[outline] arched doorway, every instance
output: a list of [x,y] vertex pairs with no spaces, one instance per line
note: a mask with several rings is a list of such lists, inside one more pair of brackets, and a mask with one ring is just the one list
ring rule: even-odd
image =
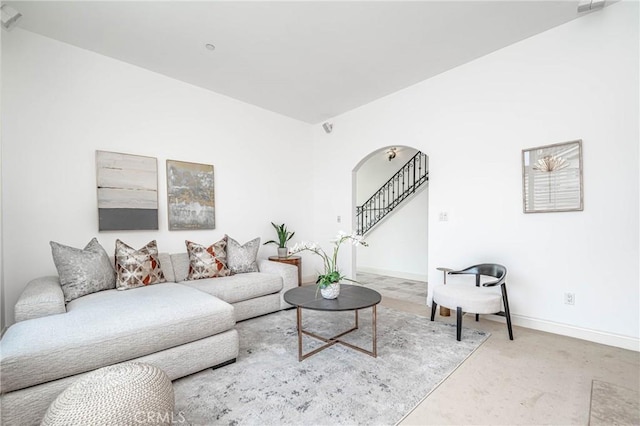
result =
[[428,265],[428,157],[416,148],[396,145],[381,148],[368,154],[354,167],[352,175],[352,212],[357,231],[363,231],[369,247],[359,247],[353,250],[352,270],[356,272],[356,279],[381,292],[382,296],[421,304],[425,302]]

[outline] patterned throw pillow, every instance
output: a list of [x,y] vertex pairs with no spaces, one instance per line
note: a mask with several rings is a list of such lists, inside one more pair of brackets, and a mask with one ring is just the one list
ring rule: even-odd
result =
[[166,282],[158,257],[158,251],[155,239],[137,251],[117,238],[116,243],[115,259],[117,276],[117,290],[125,290],[153,284]]
[[186,280],[194,280],[208,278],[222,277],[231,275],[230,271],[227,267],[227,258],[225,250],[227,243],[225,238],[208,247],[186,240],[187,251],[189,256],[189,272]]
[[63,245],[53,241],[50,242],[54,263],[57,269],[61,286],[66,302],[70,301],[82,296],[103,290],[115,288],[116,274],[105,250],[94,237],[83,250]]
[[259,272],[256,260],[260,244],[260,237],[256,238],[242,245],[232,238],[226,236],[227,240],[227,252],[228,266],[233,275],[234,274],[253,272]]

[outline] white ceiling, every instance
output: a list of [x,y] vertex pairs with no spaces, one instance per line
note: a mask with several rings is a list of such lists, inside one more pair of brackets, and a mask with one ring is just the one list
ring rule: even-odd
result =
[[[449,1],[312,1],[286,2],[138,1],[134,2],[96,1],[91,2],[25,1],[7,2],[24,16],[17,24],[21,28],[148,69],[308,123],[318,123],[504,47],[569,21],[577,17],[578,0],[508,1]],[[205,49],[206,42],[216,45],[214,52]]]

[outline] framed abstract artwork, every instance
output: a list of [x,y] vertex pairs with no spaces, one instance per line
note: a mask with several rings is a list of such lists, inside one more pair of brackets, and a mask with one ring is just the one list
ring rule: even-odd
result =
[[577,140],[522,150],[523,213],[583,211],[583,181],[582,158],[582,140]]
[[157,158],[96,150],[97,194],[99,225],[99,231],[134,230],[158,230],[158,183]]
[[168,160],[166,161],[168,213],[169,230],[192,230],[215,229],[214,165]]

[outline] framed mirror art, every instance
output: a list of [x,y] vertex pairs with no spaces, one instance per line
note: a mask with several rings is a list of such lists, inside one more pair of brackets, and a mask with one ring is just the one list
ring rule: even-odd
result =
[[583,211],[583,206],[582,140],[567,142],[522,150],[523,212],[529,213]]

